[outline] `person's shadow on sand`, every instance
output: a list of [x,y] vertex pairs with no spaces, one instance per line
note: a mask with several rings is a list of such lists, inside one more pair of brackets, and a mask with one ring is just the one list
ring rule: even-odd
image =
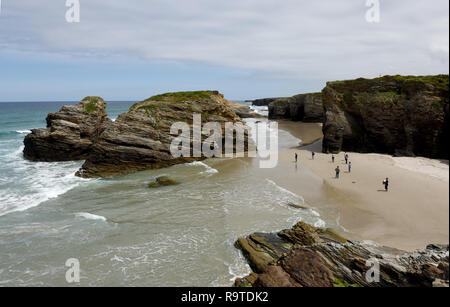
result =
[[383,189],[381,190],[376,191],[379,192],[389,192]]

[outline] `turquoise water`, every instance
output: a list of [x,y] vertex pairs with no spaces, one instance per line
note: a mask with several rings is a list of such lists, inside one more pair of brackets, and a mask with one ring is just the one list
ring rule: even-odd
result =
[[[257,159],[215,159],[158,170],[145,171],[113,179],[83,179],[73,176],[83,161],[58,163],[35,163],[22,159],[23,139],[31,128],[45,127],[46,114],[59,110],[64,103],[0,103],[0,286],[69,286],[65,279],[65,261],[70,258],[79,258],[81,271],[81,286],[229,286],[237,276],[246,275],[250,270],[242,256],[233,246],[236,238],[258,231],[275,231],[290,227],[300,219],[319,226],[326,225],[323,219],[314,209],[296,210],[286,204],[305,204],[302,197],[279,187],[259,172]],[[160,175],[166,175],[178,181],[180,185],[159,189],[149,189],[146,185]],[[107,112],[112,119],[127,110],[133,102],[108,102]],[[297,146],[299,140],[280,130],[280,147]]]

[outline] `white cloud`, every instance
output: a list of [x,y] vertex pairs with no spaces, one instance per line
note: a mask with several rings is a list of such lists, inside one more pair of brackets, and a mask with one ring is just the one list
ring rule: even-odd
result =
[[273,77],[324,79],[328,80],[361,76],[376,76],[382,74],[423,74],[448,73],[449,55],[448,41],[449,29],[448,9],[450,3],[446,0],[409,0],[381,1],[381,21],[378,25],[365,22],[366,0],[337,1],[333,0],[310,1],[302,0],[229,0],[225,1],[209,0],[153,0],[149,1],[127,0],[81,0],[81,23],[68,25],[65,20],[65,1],[43,0],[4,0],[2,15],[0,19],[0,48],[30,52],[46,52],[78,56],[111,56],[116,55],[153,60],[191,61],[239,69]]

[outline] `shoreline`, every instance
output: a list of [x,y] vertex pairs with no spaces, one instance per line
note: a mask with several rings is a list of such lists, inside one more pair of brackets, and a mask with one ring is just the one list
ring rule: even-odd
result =
[[[348,231],[345,235],[351,239],[362,241],[370,241],[408,251],[424,248],[429,243],[449,243],[449,212],[448,161],[433,160],[424,158],[399,158],[378,154],[349,153],[353,165],[352,174],[348,173],[344,159],[344,152],[336,156],[335,165],[331,161],[331,155],[321,153],[321,140],[312,142],[321,132],[320,124],[307,125],[299,123],[280,124],[280,128],[305,141],[297,147],[279,153],[279,171],[284,174],[272,174],[271,179],[284,188],[303,196],[308,204],[326,214],[335,214],[338,224]],[[390,178],[391,184],[390,191],[386,193],[381,183],[386,177]],[[341,169],[341,178],[336,180],[334,170],[338,164]],[[295,165],[294,154],[299,153],[299,163]],[[316,151],[316,159],[312,160],[311,151]],[[284,169],[294,168],[296,172],[288,172]],[[309,176],[305,181],[300,179],[304,176]]]

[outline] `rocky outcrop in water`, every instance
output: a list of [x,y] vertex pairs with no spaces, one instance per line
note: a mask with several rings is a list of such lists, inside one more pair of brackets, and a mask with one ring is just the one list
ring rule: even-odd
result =
[[[100,97],[88,97],[75,106],[66,106],[56,113],[49,114],[47,119],[48,127],[44,129],[35,129],[24,140],[25,145],[24,156],[28,159],[35,161],[55,161],[86,160],[77,175],[85,178],[106,177],[112,177],[141,170],[160,168],[182,163],[205,159],[203,155],[195,157],[173,157],[170,150],[171,142],[178,135],[171,135],[172,123],[181,122],[190,125],[192,131],[194,113],[201,115],[201,123],[212,122],[220,123],[222,130],[222,146],[226,138],[224,122],[242,123],[240,119],[232,109],[232,103],[224,99],[223,95],[215,91],[202,91],[200,92],[189,92],[171,93],[155,96],[136,104],[126,113],[120,115],[114,123],[108,119],[105,109],[106,103]],[[200,138],[202,142],[209,136],[208,132],[203,131]],[[194,156],[192,152],[192,140],[188,139],[186,145],[190,143],[191,156]],[[233,136],[234,146],[237,136]]]
[[323,122],[324,116],[321,93],[313,93],[311,94],[302,94],[294,96],[290,98],[282,98],[274,101],[269,104],[269,119],[286,119],[294,121],[311,122],[316,122],[320,123]]
[[[216,122],[222,124],[228,122],[242,122],[232,110],[229,103],[220,93],[212,91],[204,91],[202,92],[191,92],[171,93],[152,97],[131,107],[129,112],[120,115],[115,122],[109,123],[105,130],[100,136],[95,144],[91,153],[77,175],[87,178],[104,177],[112,177],[142,170],[161,168],[183,163],[204,159],[203,157],[194,158],[188,157],[174,158],[170,151],[171,142],[176,137],[170,134],[171,125],[177,122],[183,122],[192,126],[194,113],[201,114],[202,124],[209,122]],[[223,138],[226,133],[222,132]]]
[[449,115],[449,75],[444,75],[434,76],[417,77],[411,76],[387,76],[375,79],[360,79],[347,81],[329,82],[323,91],[323,100],[325,111],[323,151],[337,153],[341,151],[368,152],[382,153],[405,156],[422,156],[426,157],[448,159],[448,147],[449,137],[448,133]]
[[[429,245],[425,251],[407,252],[371,243],[352,242],[345,239],[329,230],[319,229],[301,222],[290,229],[276,234],[258,233],[253,234],[246,238],[240,238],[236,243],[236,247],[242,251],[254,273],[244,278],[237,279],[234,285],[238,287],[393,287],[431,287],[448,286],[449,280],[449,247],[441,245]],[[372,271],[378,264],[380,273],[378,282]]]
[[47,128],[33,129],[31,134],[26,136],[24,142],[25,146],[24,151],[25,158],[34,161],[38,161],[53,162],[62,161],[83,160],[87,158],[91,152],[94,144],[105,129],[111,122],[107,117],[106,110],[106,104],[102,98],[98,97],[87,97],[75,106],[65,106],[58,112],[49,114],[47,118]]

